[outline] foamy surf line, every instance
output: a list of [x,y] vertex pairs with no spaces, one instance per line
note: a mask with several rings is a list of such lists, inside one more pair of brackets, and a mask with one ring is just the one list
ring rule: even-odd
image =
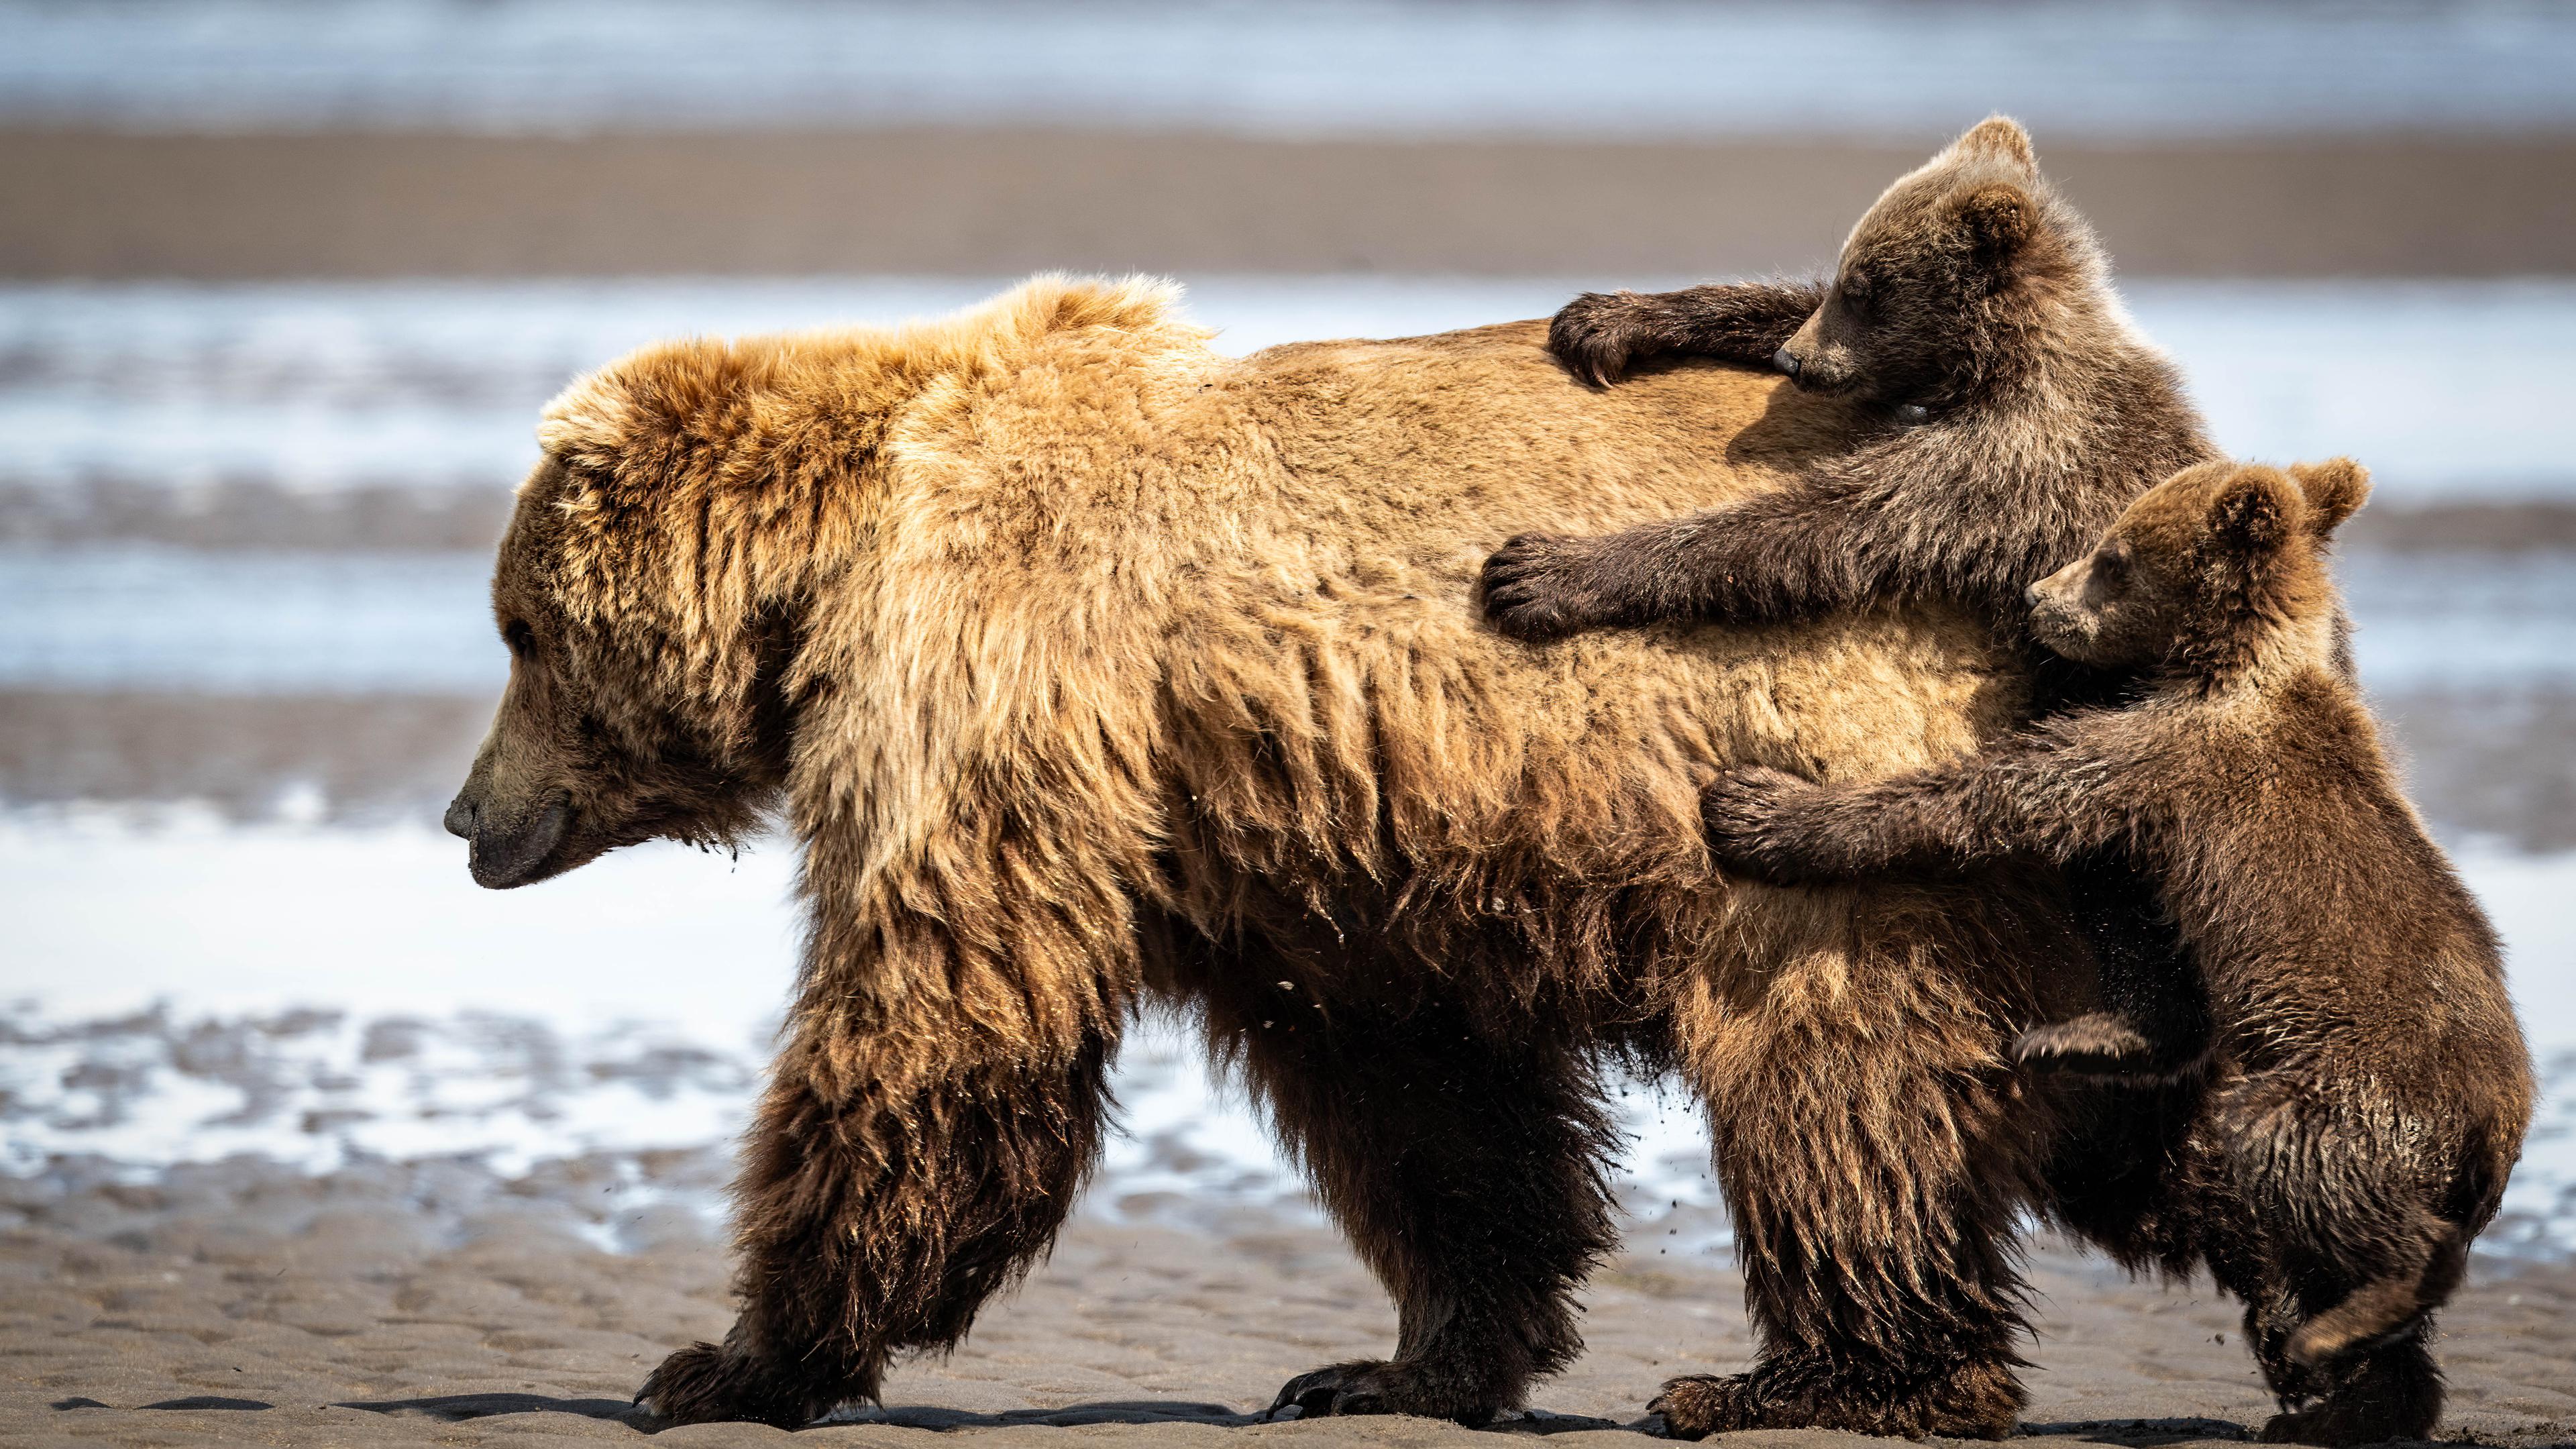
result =
[[[602,1248],[625,1248],[674,1231],[715,1232],[731,1145],[746,1121],[793,967],[790,853],[773,845],[728,862],[665,846],[622,852],[539,890],[488,894],[467,882],[454,843],[421,828],[230,827],[187,812],[162,811],[151,829],[107,812],[0,818],[0,907],[17,929],[0,981],[0,1174],[42,1197],[105,1178],[136,1185],[207,1172],[361,1176],[384,1184],[444,1171],[443,1202],[472,1189],[550,1203]],[[1115,1078],[1121,1121],[1083,1210],[1119,1219],[1204,1228],[1241,1213],[1316,1217],[1302,1183],[1241,1093],[1212,1074],[1188,1025],[1151,1013],[1129,1032]],[[2469,854],[2462,864],[2507,938],[2517,999],[2547,1072],[2547,1098],[2490,1249],[2529,1257],[2576,1255],[2576,931],[2558,905],[2576,892],[2576,855]],[[1612,1105],[1629,1143],[1620,1180],[1633,1248],[1702,1252],[1726,1241],[1700,1113],[1681,1093],[1623,1080]]]

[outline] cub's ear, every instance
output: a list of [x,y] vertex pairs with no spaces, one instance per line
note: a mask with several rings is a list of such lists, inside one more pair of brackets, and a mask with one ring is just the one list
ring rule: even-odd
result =
[[2240,469],[2221,486],[2210,506],[2208,520],[2213,541],[2224,551],[2243,555],[2266,556],[2277,550],[2288,539],[2292,518],[2302,502],[2290,481],[2274,469],[2251,467]]
[[2038,229],[2037,205],[2026,191],[2013,184],[1999,182],[1977,187],[1957,203],[1958,223],[1979,256],[1997,261],[2015,255]]
[[2367,502],[2371,489],[2368,471],[2349,457],[2338,457],[2324,462],[2291,464],[2288,471],[2305,495],[2310,512],[2309,528],[2318,537],[2328,536]]
[[2030,137],[2024,128],[2007,116],[1993,115],[1965,133],[1950,147],[1951,154],[1960,158],[1977,158],[2004,162],[2028,174],[2036,174],[2035,152]]

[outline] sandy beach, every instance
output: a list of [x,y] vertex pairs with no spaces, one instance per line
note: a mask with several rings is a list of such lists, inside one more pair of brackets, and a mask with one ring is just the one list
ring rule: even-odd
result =
[[[358,1169],[307,1179],[236,1161],[180,1171],[153,1187],[0,1179],[15,1224],[0,1236],[0,1438],[12,1443],[457,1444],[621,1441],[663,1428],[627,1400],[662,1353],[729,1322],[721,1248],[678,1222],[631,1255],[606,1255],[569,1228],[566,1202],[603,1191],[602,1176],[564,1168],[545,1180],[503,1185],[462,1166]],[[821,1443],[928,1445],[935,1431],[1037,1445],[1116,1436],[1121,1442],[1418,1445],[1470,1442],[1471,1430],[1396,1417],[1261,1424],[1256,1414],[1286,1377],[1325,1362],[1385,1352],[1393,1318],[1376,1286],[1329,1231],[1280,1215],[1242,1214],[1204,1232],[1081,1219],[1019,1293],[995,1304],[955,1356],[895,1371],[882,1409],[849,1408],[803,1438]],[[2244,1439],[2270,1410],[2225,1304],[2205,1290],[2128,1282],[2096,1262],[2046,1249],[2032,1266],[2037,1329],[2024,1436],[2054,1442],[2159,1445]],[[1718,1254],[1663,1254],[1635,1241],[1588,1292],[1587,1354],[1499,1431],[1586,1434],[1598,1445],[1639,1443],[1641,1405],[1668,1374],[1741,1368],[1750,1353],[1739,1280]],[[2452,1386],[2445,1438],[2494,1446],[2576,1443],[2576,1270],[2485,1262],[2446,1316],[2443,1355]],[[674,1430],[668,1443],[737,1444],[780,1439],[769,1427],[723,1424]],[[1744,1444],[1824,1444],[1855,1436],[1808,1432],[1742,1436]]]
[[[1938,145],[1753,139],[1720,142],[1286,139],[1089,129],[916,127],[844,131],[797,129],[712,134],[492,135],[413,133],[161,135],[69,128],[0,130],[0,278],[188,278],[1020,272],[1040,269],[1581,275],[1607,281],[1770,272],[1822,264],[1871,197]],[[2350,136],[2210,142],[2058,141],[2041,132],[2046,163],[2132,276],[2483,277],[2576,272],[2576,144],[2562,138]]]

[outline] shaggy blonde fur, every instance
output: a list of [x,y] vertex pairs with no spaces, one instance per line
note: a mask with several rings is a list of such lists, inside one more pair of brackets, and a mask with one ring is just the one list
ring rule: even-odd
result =
[[1670,627],[1529,646],[1479,624],[1472,591],[1487,553],[1534,523],[1596,534],[1753,495],[1848,447],[1866,418],[1765,375],[1688,365],[1595,392],[1550,360],[1537,321],[1403,341],[1310,343],[1224,358],[1160,283],[1043,279],[934,325],[654,346],[579,381],[550,407],[495,587],[521,661],[459,818],[492,885],[540,879],[642,835],[721,836],[780,801],[801,845],[809,935],[797,999],[738,1187],[744,1317],[727,1343],[675,1354],[644,1392],[672,1417],[799,1420],[874,1389],[889,1353],[953,1344],[982,1300],[1045,1248],[1103,1128],[1105,1065],[1132,1010],[1149,996],[1185,1004],[1248,1075],[1404,1312],[1397,1358],[1309,1374],[1282,1396],[1314,1412],[1400,1409],[1482,1419],[1576,1352],[1569,1294],[1611,1239],[1594,1065],[1607,1052],[1678,1070],[1707,1098],[1741,1238],[1782,1418],[1899,1432],[2003,1433],[2012,1421],[2012,1277],[2001,1242],[2030,1185],[2045,1112],[2016,1098],[1999,1044],[2034,1016],[2031,962],[2069,947],[2043,883],[1786,893],[1718,878],[1699,839],[1698,789],[1722,767],[1760,763],[1827,779],[1871,777],[1960,757],[2018,722],[2026,692],[2014,657],[1968,620],[1917,609],[1754,628]]

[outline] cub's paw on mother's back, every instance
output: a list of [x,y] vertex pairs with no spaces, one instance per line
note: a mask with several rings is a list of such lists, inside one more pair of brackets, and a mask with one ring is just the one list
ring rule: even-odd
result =
[[1616,293],[1584,292],[1563,306],[1550,320],[1549,351],[1580,379],[1601,387],[1619,380],[1645,340],[1638,325],[1645,299],[1625,291]]
[[1792,885],[1814,877],[1799,868],[1799,860],[1779,837],[1785,805],[1795,796],[1813,788],[1806,780],[1768,767],[1746,767],[1727,771],[1703,789],[1700,802],[1703,827],[1713,859],[1728,874],[1779,885]]
[[1427,1366],[1403,1362],[1355,1361],[1322,1368],[1293,1378],[1283,1387],[1264,1417],[1273,1416],[1294,1405],[1302,1418],[1348,1415],[1402,1414],[1449,1419],[1473,1428],[1488,1424],[1503,1406],[1493,1401],[1485,1386],[1462,1375],[1445,1374]]
[[1481,587],[1484,616],[1503,634],[1530,642],[1548,641],[1613,622],[1617,611],[1616,583],[1605,540],[1536,534],[1515,535],[1487,559],[1482,571]]

